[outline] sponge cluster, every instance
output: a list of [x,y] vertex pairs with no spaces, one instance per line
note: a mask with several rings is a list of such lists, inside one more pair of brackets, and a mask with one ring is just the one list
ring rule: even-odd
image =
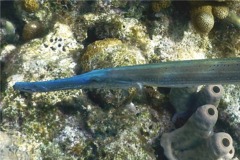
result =
[[202,87],[200,91],[198,92],[197,93],[198,87],[194,86],[195,87],[177,88],[172,88],[169,95],[170,102],[173,106],[175,108],[176,112],[173,118],[173,122],[177,120],[177,118],[188,117],[194,113],[197,109],[199,107],[206,104],[211,104],[215,106],[216,107],[218,107],[220,101],[224,93],[224,89],[222,85],[207,85],[203,87]]
[[184,126],[170,133],[164,133],[161,138],[161,145],[164,149],[164,153],[167,158],[171,160],[203,160],[201,159],[215,160],[220,158],[227,159],[231,159],[234,155],[235,151],[233,145],[233,141],[230,135],[226,133],[222,132],[216,133],[213,132],[213,128],[216,123],[218,116],[218,112],[215,106],[210,104],[200,106],[197,110],[189,119]]

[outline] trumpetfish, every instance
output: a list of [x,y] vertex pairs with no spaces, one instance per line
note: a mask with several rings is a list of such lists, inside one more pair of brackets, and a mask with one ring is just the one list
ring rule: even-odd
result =
[[16,90],[27,92],[48,92],[53,91],[73,89],[90,88],[120,88],[139,87],[146,86],[169,87],[183,87],[199,85],[216,84],[233,84],[240,83],[240,58],[226,58],[224,59],[214,59],[192,60],[165,62],[151,64],[147,64],[130,66],[126,66],[111,68],[98,69],[78,75],[72,77],[54,80],[45,81],[29,82],[16,82],[13,87]]

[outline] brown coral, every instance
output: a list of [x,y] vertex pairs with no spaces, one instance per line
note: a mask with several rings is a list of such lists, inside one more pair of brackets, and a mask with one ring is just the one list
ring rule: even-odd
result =
[[153,1],[151,4],[151,5],[153,12],[159,12],[161,10],[170,6],[171,2],[170,0],[161,0],[157,1]]
[[44,30],[44,28],[42,24],[40,22],[36,21],[31,21],[33,22],[30,22],[24,25],[22,36],[25,41],[33,39],[38,37],[41,36]]
[[197,31],[203,34],[208,34],[210,32],[214,25],[214,18],[212,12],[212,7],[209,5],[205,5],[207,6],[203,6],[193,7],[191,11],[191,16],[193,24]]
[[214,6],[212,10],[212,12],[215,18],[216,17],[220,19],[223,19],[227,17],[229,13],[229,8],[226,6]]
[[141,64],[145,63],[145,60],[142,55],[140,50],[137,48],[128,44],[122,42],[121,40],[113,38],[107,38],[105,39],[96,41],[92,44],[88,45],[85,52],[81,58],[81,67],[83,70],[85,72],[96,69],[101,68],[113,67],[120,66],[128,65]]
[[237,6],[239,5],[239,1],[227,1],[217,0],[215,1],[189,1],[189,2],[191,6],[191,20],[194,26],[197,31],[203,34],[207,34],[210,32],[214,25],[214,18],[223,19],[229,17],[230,11],[230,7],[232,11],[235,8],[232,6]]
[[22,3],[23,9],[28,12],[34,12],[39,9],[39,2],[36,0],[23,0]]

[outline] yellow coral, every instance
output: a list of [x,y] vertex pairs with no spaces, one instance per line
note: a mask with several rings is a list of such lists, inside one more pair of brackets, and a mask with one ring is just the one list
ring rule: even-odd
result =
[[[214,18],[223,19],[228,18],[226,19],[231,19],[229,20],[230,22],[232,18],[231,15],[231,10],[234,11],[239,5],[240,0],[223,0],[207,1],[203,1],[191,0],[189,1],[191,8],[191,20],[193,24],[197,31],[204,34],[208,34],[210,32],[214,25]],[[235,21],[232,22],[238,26],[238,23]]]
[[212,14],[204,13],[204,12],[200,14],[195,17],[195,19],[193,19],[193,23],[195,27],[200,33],[207,34],[210,32],[214,25],[214,18]]
[[197,15],[201,13],[205,13],[212,14],[212,6],[208,5],[203,5],[201,6],[196,6],[192,7],[191,11],[191,15],[193,18],[196,14]]
[[214,16],[220,19],[223,19],[227,17],[229,13],[229,8],[226,6],[214,6],[212,10]]
[[141,64],[145,63],[145,60],[141,53],[141,51],[137,48],[128,44],[124,43],[121,41],[117,39],[113,38],[107,38],[105,39],[96,41],[93,43],[88,45],[86,50],[84,54],[82,56],[80,60],[80,64],[83,72],[84,71],[85,72],[90,71],[94,69],[100,68],[104,68],[120,66],[128,65]]
[[212,13],[212,6],[208,5],[203,5],[205,6],[201,6],[193,7],[191,11],[191,16],[193,24],[197,31],[203,34],[208,34],[210,32],[214,25],[214,17]]
[[34,12],[39,9],[39,2],[36,0],[23,0],[22,3],[23,9],[28,12]]
[[[107,38],[103,40],[96,41],[93,43],[87,46],[87,48],[84,55],[81,58],[81,63],[89,63],[93,57],[97,57],[99,56],[100,59],[99,60],[101,59],[101,55],[98,55],[99,53],[106,52],[104,51],[108,48],[112,48],[116,46],[118,46],[122,44],[122,41],[114,38]],[[93,70],[87,67],[90,65],[85,64],[84,66],[83,64],[84,71],[88,71]]]
[[170,0],[162,0],[158,1],[151,2],[153,3],[151,4],[153,12],[158,12],[162,9],[166,8],[170,6],[171,2]]

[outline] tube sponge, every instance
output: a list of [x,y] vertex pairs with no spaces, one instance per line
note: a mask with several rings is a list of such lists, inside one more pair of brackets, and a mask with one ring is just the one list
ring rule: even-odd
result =
[[208,85],[204,87],[197,93],[196,97],[197,95],[197,101],[195,105],[196,107],[201,106],[207,104],[211,104],[215,106],[215,107],[219,107],[218,106],[222,97],[224,93],[224,89],[222,85]]
[[199,107],[195,113],[191,116],[184,126],[170,133],[164,133],[161,138],[161,145],[164,149],[164,153],[167,158],[173,160],[177,160],[179,156],[182,152],[190,150],[196,147],[202,143],[203,139],[207,138],[208,137],[212,134],[212,130],[217,120],[218,116],[218,112],[215,106],[211,105],[205,105],[200,107]]
[[231,159],[234,155],[234,148],[232,144],[232,139],[230,135],[226,133],[220,132],[221,133],[216,133],[211,136],[210,137],[203,140],[202,141],[197,147],[187,150],[185,150],[181,152],[179,152],[178,157],[181,157],[181,160],[203,160],[201,159],[208,160],[214,160],[218,159],[219,160],[221,158],[226,160],[227,159]]
[[173,106],[174,107],[176,112],[172,120],[175,121],[179,118],[184,117],[189,117],[192,113],[196,111],[198,107],[207,104],[211,104],[215,106],[216,107],[218,107],[220,101],[224,93],[224,89],[222,85],[205,85],[198,93],[197,91],[197,87],[176,88],[172,88],[170,92],[169,97],[170,102]]
[[209,153],[209,157],[211,154],[211,157],[216,159],[219,158],[226,158],[228,159],[233,157],[235,151],[233,145],[233,141],[230,135],[226,133],[222,132],[218,132],[220,133],[216,133],[210,137],[208,142],[207,144],[207,148],[211,149],[211,151],[213,152]]
[[193,87],[177,88],[173,88],[170,90],[169,97],[170,103],[174,106],[177,113],[185,112],[187,109],[188,111],[189,105],[191,105],[191,102],[193,98],[193,96],[197,91],[197,87],[195,86]]
[[228,159],[232,158],[234,154],[234,149],[232,144],[233,142],[231,137],[229,134],[221,132],[219,133],[213,133],[213,128],[217,120],[218,116],[218,112],[215,106],[208,104],[209,105],[204,105],[198,108],[196,112],[191,116],[184,126],[170,133],[164,133],[161,138],[161,145],[164,149],[164,153],[166,157],[170,160],[202,160],[202,159],[215,160],[219,158],[223,158]]
[[174,107],[176,112],[173,117],[172,120],[174,122],[176,122],[177,119],[183,117],[190,117],[188,116],[192,113],[190,112],[188,112],[191,106],[192,106],[192,102],[196,100],[193,99],[195,98],[194,95],[196,94],[197,90],[197,86],[195,86],[193,87],[175,88],[171,88],[169,95],[169,98],[170,102]]

